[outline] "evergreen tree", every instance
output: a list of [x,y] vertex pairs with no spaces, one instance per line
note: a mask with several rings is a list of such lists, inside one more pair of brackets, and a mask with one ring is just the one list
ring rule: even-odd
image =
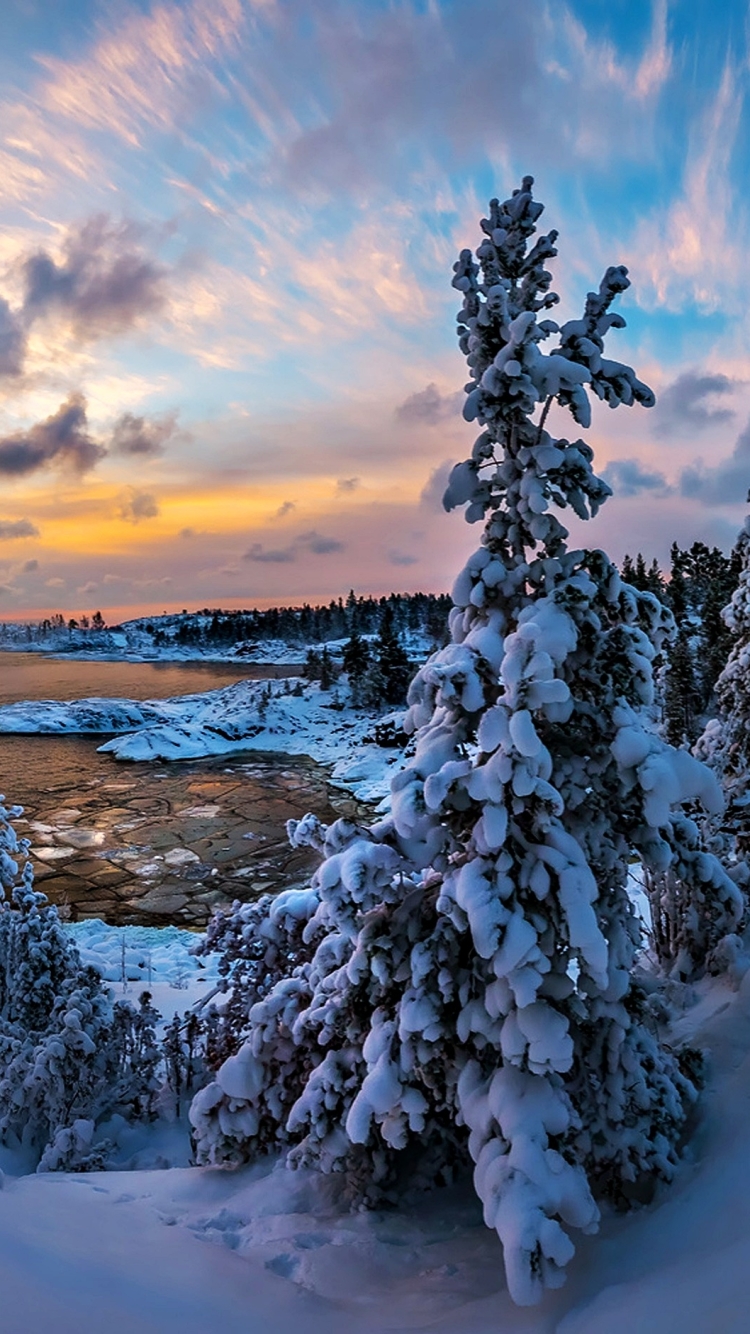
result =
[[343,651],[343,669],[347,673],[352,701],[356,706],[362,702],[362,685],[370,660],[370,652],[368,643],[360,635],[354,623],[350,635]]
[[338,675],[338,671],[326,644],[324,646],[320,656],[319,679],[320,685],[323,690],[329,690],[336,680]]
[[623,580],[627,583],[635,587],[635,567],[630,555],[626,553],[623,560],[621,572]]
[[734,840],[733,855],[743,864],[750,853],[750,516],[746,520],[735,547],[734,567],[740,569],[738,585],[724,611],[723,620],[732,645],[726,664],[716,683],[718,717],[710,721],[696,747],[696,752],[711,763],[721,779],[729,805],[724,828]]
[[648,567],[643,555],[639,550],[634,563],[628,553],[624,557],[621,569],[621,574],[624,581],[640,591],[649,591],[653,593],[662,601],[667,601],[665,582],[656,557],[652,559],[651,563]]
[[405,703],[412,669],[395,627],[393,607],[386,605],[382,611],[378,635],[373,645],[370,664],[365,673],[362,684],[362,699],[370,707],[376,708],[385,704],[396,705]]
[[[669,587],[669,602],[679,630],[682,626],[687,609],[687,597],[684,567],[684,554],[675,541],[671,548],[671,571]],[[625,573],[623,568],[623,578]]]
[[732,633],[722,614],[733,589],[728,589],[725,580],[718,578],[708,585],[703,602],[700,630],[701,693],[705,708],[709,705],[718,679],[726,664],[733,645]]
[[684,624],[679,630],[670,648],[664,688],[665,736],[673,746],[692,745],[698,733],[698,719],[702,704],[702,695],[690,637]]
[[96,970],[85,966],[44,895],[34,890],[31,863],[19,874],[19,859],[25,856],[29,844],[17,837],[13,824],[21,809],[3,806],[0,798],[0,1141],[21,1146],[44,1171],[102,1166],[102,1146],[91,1148],[97,1124],[116,1111],[138,1119],[151,1114],[159,1055],[155,1037],[156,1014],[145,1001],[137,1012],[121,1002],[113,1008]]
[[[254,938],[273,945],[274,970],[256,970],[242,1044],[194,1101],[190,1112],[201,1162],[241,1161],[269,1146],[289,1145],[291,1162],[344,1172],[347,1185],[369,1195],[407,1169],[443,1180],[468,1152],[487,1224],[499,1232],[511,1294],[524,1304],[560,1282],[574,1249],[568,1230],[597,1228],[594,1186],[625,1193],[640,1175],[672,1175],[693,1087],[674,1054],[659,1046],[631,971],[640,933],[626,889],[629,857],[636,851],[650,866],[672,866],[695,896],[689,903],[696,962],[719,936],[734,929],[743,905],[736,887],[700,845],[695,825],[678,807],[686,799],[720,800],[712,776],[687,753],[670,749],[651,729],[652,661],[673,620],[653,595],[625,586],[604,552],[567,550],[565,528],[548,510],[551,501],[587,519],[611,493],[591,469],[592,451],[582,440],[553,439],[544,427],[552,403],[569,408],[577,424],[590,424],[588,387],[612,407],[654,399],[630,368],[602,356],[606,332],[624,323],[609,307],[629,283],[624,268],[610,268],[579,319],[559,326],[538,316],[556,302],[544,262],[556,253],[554,231],[530,244],[541,209],[526,178],[509,201],[492,201],[476,258],[462,251],[453,284],[463,295],[458,338],[471,368],[464,416],[482,427],[470,459],[453,469],[445,504],[466,506],[469,521],[486,520],[483,541],[455,582],[450,643],[432,657],[410,685],[408,726],[417,732],[415,756],[392,783],[392,816],[365,831],[339,820],[327,832],[309,817],[292,828],[293,840],[318,847],[325,857],[309,890],[289,893],[254,922]],[[539,344],[558,336],[547,355]]]

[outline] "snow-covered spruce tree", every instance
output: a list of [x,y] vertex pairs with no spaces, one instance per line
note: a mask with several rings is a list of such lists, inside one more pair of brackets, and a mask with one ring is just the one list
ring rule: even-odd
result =
[[[528,177],[508,202],[492,202],[476,257],[464,250],[455,268],[454,286],[464,295],[458,337],[472,373],[464,415],[482,426],[471,458],[453,469],[445,505],[466,504],[469,521],[487,519],[481,546],[456,580],[450,642],[417,675],[408,693],[415,757],[392,784],[392,815],[366,832],[340,820],[325,832],[309,817],[291,830],[294,840],[316,843],[325,857],[308,892],[288,892],[270,906],[260,929],[273,941],[271,974],[247,1016],[245,1041],[190,1109],[200,1161],[243,1161],[259,1150],[288,1144],[290,1161],[342,1172],[364,1191],[392,1182],[399,1165],[439,1180],[470,1154],[486,1221],[501,1237],[510,1292],[522,1304],[560,1283],[574,1247],[566,1229],[596,1230],[595,1188],[623,1192],[642,1175],[670,1177],[693,1086],[644,1020],[644,997],[630,975],[640,933],[626,890],[628,861],[636,853],[655,869],[671,866],[695,893],[696,956],[735,925],[743,907],[738,890],[699,843],[696,826],[678,808],[686,798],[720,804],[716,780],[687,753],[669,748],[651,728],[652,660],[674,622],[652,594],[627,587],[603,551],[567,550],[565,528],[549,511],[550,501],[587,519],[611,493],[592,470],[592,450],[581,440],[553,439],[545,428],[551,405],[569,408],[577,424],[589,425],[588,387],[611,406],[654,400],[630,368],[602,355],[606,332],[625,323],[609,308],[629,283],[624,268],[610,268],[579,319],[560,326],[538,316],[556,303],[544,262],[556,254],[554,231],[530,244],[540,212]],[[285,931],[293,932],[295,961],[281,977],[277,971]]]
[[739,583],[723,613],[723,619],[733,641],[726,664],[716,683],[718,717],[711,720],[696,744],[696,753],[711,764],[723,785],[728,807],[724,832],[735,846],[729,850],[740,863],[745,863],[750,853],[750,516],[745,521],[737,542],[734,555],[740,568]]

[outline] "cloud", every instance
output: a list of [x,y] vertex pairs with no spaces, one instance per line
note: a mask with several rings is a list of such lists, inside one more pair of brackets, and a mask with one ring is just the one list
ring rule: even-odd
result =
[[0,298],[0,377],[17,377],[22,373],[26,347],[26,332],[19,316],[11,311],[9,304],[5,299]]
[[738,437],[731,455],[713,467],[709,467],[701,460],[683,470],[680,477],[679,488],[682,496],[697,500],[704,505],[737,505],[745,502],[750,486],[750,420]]
[[22,569],[23,573],[34,573],[38,571],[39,567],[39,561],[35,559],[30,559],[23,564]]
[[442,513],[443,509],[443,497],[448,486],[451,471],[456,461],[449,459],[441,462],[431,473],[420,494],[420,504]]
[[395,413],[397,419],[408,424],[424,423],[430,425],[435,425],[449,418],[456,418],[460,413],[464,398],[461,392],[445,395],[441,394],[435,383],[429,383],[425,389],[414,393],[396,408]]
[[77,588],[77,592],[83,595],[87,595],[97,591],[98,586],[97,582],[89,581]]
[[[159,310],[166,300],[164,281],[167,270],[146,254],[141,243],[139,229],[131,222],[114,223],[106,214],[97,214],[67,233],[58,259],[42,247],[15,264],[23,291],[22,304],[14,311],[5,298],[0,297],[0,378],[17,378],[23,373],[30,331],[36,321],[57,313],[69,319],[79,342],[120,333],[132,327],[143,315]],[[165,418],[153,428],[171,434],[176,421]]]
[[[617,129],[620,156],[643,156],[643,128],[671,71],[666,0],[655,0],[651,32],[623,58],[610,41],[592,38],[567,6],[518,6],[511,0],[466,0],[461,4],[355,6],[337,3],[317,7],[314,21],[296,29],[291,20],[277,26],[283,38],[264,52],[268,83],[259,96],[283,88],[282,78],[300,91],[290,100],[299,120],[273,146],[291,190],[363,190],[375,181],[411,177],[427,143],[450,168],[464,163],[473,151],[495,164],[532,153],[535,164],[564,163],[585,157],[604,157]],[[486,115],[486,88],[492,86],[493,115]],[[310,69],[317,73],[311,87]]]
[[89,469],[107,452],[88,434],[85,398],[78,394],[71,394],[56,413],[24,432],[20,432],[0,438],[0,475],[21,477],[52,463],[62,463],[80,474]]
[[633,250],[625,256],[629,267],[639,274],[637,300],[659,310],[681,310],[693,304],[704,312],[744,313],[746,300],[744,284],[736,279],[744,269],[747,246],[747,224],[738,207],[740,201],[734,155],[745,108],[745,74],[726,62],[714,98],[689,138],[681,189],[666,207],[660,198],[650,218],[644,219],[638,229]]
[[136,525],[143,520],[155,517],[159,514],[159,506],[155,497],[150,493],[131,486],[118,497],[117,515],[122,520]]
[[295,562],[305,551],[315,555],[326,555],[342,551],[346,548],[343,542],[335,538],[323,536],[312,530],[297,537],[287,547],[267,549],[259,542],[253,543],[243,557],[247,561],[278,564]]
[[688,369],[659,394],[652,420],[655,433],[663,436],[676,435],[686,428],[701,429],[729,421],[735,414],[732,409],[715,407],[706,404],[707,399],[733,393],[738,383],[722,373],[703,373]]
[[22,538],[39,536],[39,530],[30,520],[26,519],[14,520],[0,520],[0,541],[11,540]]
[[287,500],[281,504],[275,513],[274,517],[280,519],[285,517],[296,509],[295,502]]
[[672,489],[661,471],[648,471],[635,459],[610,460],[602,475],[619,497],[630,497],[646,492],[657,492],[665,495],[670,493]]
[[69,232],[63,244],[59,262],[41,248],[21,264],[24,287],[23,316],[26,324],[58,310],[70,318],[80,340],[119,333],[131,327],[142,315],[160,309],[165,299],[163,280],[167,271],[145,253],[139,241],[138,229],[130,222],[115,223],[107,214],[97,214]]
[[388,560],[392,565],[399,566],[409,566],[418,563],[419,557],[407,553],[403,553],[397,550],[393,550],[388,553]]
[[175,434],[177,423],[177,414],[173,412],[149,419],[126,412],[117,419],[112,431],[111,448],[116,453],[133,456],[152,456],[161,453],[166,442]]
[[336,490],[338,494],[350,494],[357,490],[361,484],[360,477],[354,477],[337,479]]
[[299,544],[314,554],[320,555],[343,551],[345,547],[344,543],[338,539],[322,536],[315,531],[311,531],[301,535],[297,540]]
[[161,132],[181,130],[194,107],[202,78],[208,84],[207,69],[211,63],[223,63],[248,19],[242,0],[194,0],[184,4],[160,4],[146,14],[125,7],[111,11],[120,18],[108,29],[102,24],[94,44],[77,60],[40,52],[35,58],[50,76],[38,95],[45,110],[55,117],[93,131],[117,134],[129,147],[138,148],[147,129],[154,126]]
[[177,533],[179,537],[186,540],[190,540],[196,536],[196,530],[190,526],[184,527]]
[[289,563],[295,561],[298,553],[296,548],[292,546],[286,548],[266,550],[261,543],[254,543],[244,555],[243,559],[251,562],[268,563]]
[[45,581],[45,586],[52,588],[61,588],[65,586],[65,580],[59,577],[53,577]]

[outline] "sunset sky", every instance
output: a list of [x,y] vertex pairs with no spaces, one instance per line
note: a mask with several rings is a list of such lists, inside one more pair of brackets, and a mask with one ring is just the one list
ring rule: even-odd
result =
[[577,0],[572,4],[491,0],[191,0],[176,4],[103,0],[3,0],[0,10],[0,617],[100,609],[111,619],[147,610],[322,600],[348,592],[444,591],[480,533],[439,505],[447,466],[466,454],[476,432],[459,415],[466,369],[455,343],[451,266],[460,248],[479,243],[478,221],[494,193],[506,197],[524,173],[534,174],[546,226],[560,230],[554,284],[569,319],[610,262],[627,264],[634,286],[619,305],[629,327],[610,336],[609,354],[632,364],[657,393],[656,409],[598,410],[590,438],[616,494],[584,537],[617,557],[639,548],[666,561],[671,540],[732,544],[750,484],[749,32],[745,5],[703,1]]

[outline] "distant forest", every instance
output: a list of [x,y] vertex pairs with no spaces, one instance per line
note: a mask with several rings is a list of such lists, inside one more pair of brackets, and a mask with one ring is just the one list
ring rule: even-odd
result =
[[263,610],[226,611],[206,608],[201,611],[176,617],[152,618],[141,623],[144,629],[153,633],[154,644],[158,647],[174,642],[183,646],[193,645],[218,646],[275,639],[292,646],[346,639],[355,633],[361,636],[374,636],[380,631],[384,616],[388,612],[395,634],[418,633],[437,645],[442,645],[447,639],[447,621],[452,602],[447,594],[391,594],[382,598],[357,597],[352,590],[346,599],[333,600],[322,606],[275,607]]
[[[100,649],[112,633],[123,632],[130,647],[168,652],[172,646],[198,655],[232,651],[233,656],[254,655],[254,646],[269,640],[300,648],[301,660],[312,645],[355,640],[343,649],[344,667],[354,679],[365,670],[369,649],[357,647],[361,639],[379,640],[370,649],[384,664],[392,662],[400,684],[386,691],[392,701],[404,692],[403,679],[409,659],[398,656],[397,645],[411,637],[422,642],[410,648],[409,658],[418,657],[448,641],[448,615],[453,603],[449,595],[392,593],[379,598],[349,595],[320,606],[308,605],[234,611],[212,608],[135,619],[108,628],[101,612],[66,620],[60,613],[36,623],[0,625],[0,644],[54,644],[59,647]],[[687,549],[673,543],[669,571],[663,571],[655,558],[649,564],[641,552],[623,557],[621,576],[635,588],[652,593],[674,613],[677,634],[666,650],[658,678],[663,692],[667,738],[673,745],[692,744],[701,730],[717,680],[731,647],[731,634],[721,615],[738,584],[742,560],[737,547],[728,555],[699,541]],[[319,676],[315,653],[308,674]]]
[[378,635],[386,618],[397,636],[417,635],[438,647],[448,640],[447,621],[452,602],[448,594],[394,593],[379,598],[356,596],[352,590],[348,596],[321,606],[308,605],[232,611],[208,607],[195,611],[136,618],[119,625],[108,626],[100,611],[67,620],[60,612],[37,622],[0,624],[0,638],[7,643],[39,643],[74,638],[77,647],[100,644],[102,637],[119,632],[146,635],[157,649],[174,645],[208,650],[272,640],[306,649],[308,645],[348,639],[352,634],[366,637]]

